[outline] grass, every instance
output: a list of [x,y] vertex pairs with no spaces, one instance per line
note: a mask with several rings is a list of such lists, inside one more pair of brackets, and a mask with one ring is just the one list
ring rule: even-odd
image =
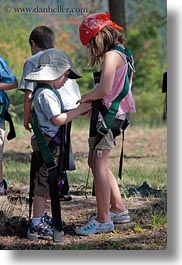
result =
[[125,169],[123,178],[125,185],[139,186],[145,181],[152,187],[156,189],[166,189],[167,187],[167,178],[166,169],[161,167],[151,168],[151,169],[145,165],[145,167],[130,167],[126,169]]
[[160,227],[167,223],[167,215],[165,214],[161,211],[162,212],[157,213],[154,211],[152,211],[152,226],[155,227]]
[[[91,236],[87,240],[73,236],[66,236],[67,242],[65,245],[50,244],[44,245],[25,243],[26,237],[26,227],[22,238],[17,245],[12,242],[12,248],[23,249],[45,249],[56,250],[60,249],[75,250],[104,249],[128,249],[132,250],[143,249],[166,249],[166,243],[167,209],[166,195],[156,198],[152,197],[140,198],[133,196],[129,197],[127,190],[130,187],[139,187],[145,180],[152,188],[166,190],[167,188],[167,171],[166,128],[146,128],[133,126],[126,133],[124,147],[123,179],[118,181],[122,196],[129,207],[131,218],[136,221],[136,225],[131,229],[124,231],[117,230],[111,235],[107,234]],[[19,199],[15,202],[2,202],[0,208],[0,214],[5,213],[3,218],[11,220],[13,222],[18,220],[18,225],[15,230],[19,232],[19,226],[27,220],[28,205],[23,201],[28,197],[30,162],[31,153],[30,140],[31,134],[25,131],[23,126],[18,126],[16,141],[8,142],[5,145],[6,148],[4,156],[4,174],[8,181],[10,187],[15,187],[17,192],[14,197]],[[88,135],[88,120],[79,118],[72,128],[72,141],[73,151],[75,155],[76,170],[68,172],[68,176],[70,187],[70,191],[72,195],[85,195],[85,188],[88,171],[87,159],[88,151],[87,139]],[[65,212],[71,210],[72,214],[72,222],[77,224],[84,221],[95,209],[95,205],[92,204],[92,200],[86,200],[82,199],[78,196],[79,205],[74,201],[69,210],[70,203],[65,205]],[[116,147],[110,154],[109,164],[116,177],[118,173],[118,167],[121,143],[119,138]],[[93,181],[91,172],[88,180],[87,195],[91,195]],[[9,239],[4,235],[3,241]],[[91,204],[93,208],[87,209]],[[3,248],[7,245],[3,242]],[[24,190],[24,196],[21,195]],[[16,208],[16,217],[14,212]],[[8,233],[12,234],[12,230]],[[79,123],[81,119],[80,127]]]
[[[165,127],[155,128],[131,127],[126,131],[124,147],[123,182],[126,186],[139,186],[145,181],[147,181],[149,185],[156,189],[167,189],[167,164],[166,146],[164,141],[163,146],[158,146],[160,142],[156,139],[167,132]],[[15,141],[13,147],[9,141],[5,146],[8,144],[10,148],[5,152],[4,167],[4,173],[7,179],[12,183],[21,183],[25,185],[29,183],[29,173],[31,149],[30,142],[31,134],[25,130],[22,125],[16,125],[17,141],[20,146],[18,150]],[[88,131],[88,119],[85,117],[79,117],[73,121],[72,128],[72,140],[73,152],[75,152],[75,156],[76,170],[74,171],[68,172],[71,188],[74,188],[72,186],[80,187],[80,191],[83,191],[82,187],[85,185],[89,169],[87,163],[88,147],[87,143]],[[119,139],[116,146],[116,150],[112,151],[109,159],[110,167],[117,177],[120,152],[120,139]],[[88,185],[91,190],[92,186],[92,174],[91,171],[88,181]],[[23,139],[29,139],[24,142]],[[151,145],[149,141],[154,142]]]
[[9,182],[13,184],[17,183],[21,183],[21,185],[27,185],[27,184],[29,180],[29,174],[30,168],[29,170],[29,165],[28,163],[26,164],[23,162],[11,161],[7,163],[6,161],[4,164],[4,170],[6,178],[10,181]]

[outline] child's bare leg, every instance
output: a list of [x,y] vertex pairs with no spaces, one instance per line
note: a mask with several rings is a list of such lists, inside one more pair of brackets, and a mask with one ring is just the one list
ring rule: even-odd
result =
[[92,157],[92,169],[94,177],[94,181],[96,196],[98,212],[97,219],[98,222],[106,222],[110,221],[109,209],[110,207],[110,184],[109,180],[107,164],[107,160],[109,152],[108,150],[95,150]]
[[36,195],[35,196],[33,203],[33,218],[38,218],[43,216],[45,209],[45,208],[47,197],[44,197]]
[[109,181],[111,190],[110,198],[111,208],[110,207],[111,212],[116,213],[118,213],[122,212],[126,210],[126,207],[122,198],[120,192],[117,181],[111,170],[108,168]]

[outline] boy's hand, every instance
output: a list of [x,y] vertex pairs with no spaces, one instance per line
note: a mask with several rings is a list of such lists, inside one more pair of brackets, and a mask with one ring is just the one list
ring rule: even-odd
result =
[[24,117],[24,128],[30,132],[32,132],[32,121],[30,117],[26,120]]

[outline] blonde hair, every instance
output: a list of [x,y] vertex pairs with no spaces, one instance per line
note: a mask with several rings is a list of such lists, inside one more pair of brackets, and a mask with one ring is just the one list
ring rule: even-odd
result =
[[119,43],[124,45],[126,43],[126,39],[124,35],[122,33],[115,29],[111,26],[107,26],[103,28],[90,40],[89,44],[90,43],[91,58],[89,66],[91,67],[95,65],[96,64],[98,64],[103,57],[105,53],[115,46]]

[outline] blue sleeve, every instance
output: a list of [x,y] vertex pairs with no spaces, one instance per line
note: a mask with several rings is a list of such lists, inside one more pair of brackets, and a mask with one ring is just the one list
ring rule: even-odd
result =
[[7,62],[1,57],[0,58],[0,82],[3,83],[13,83],[17,81],[16,77],[15,76],[9,67]]

